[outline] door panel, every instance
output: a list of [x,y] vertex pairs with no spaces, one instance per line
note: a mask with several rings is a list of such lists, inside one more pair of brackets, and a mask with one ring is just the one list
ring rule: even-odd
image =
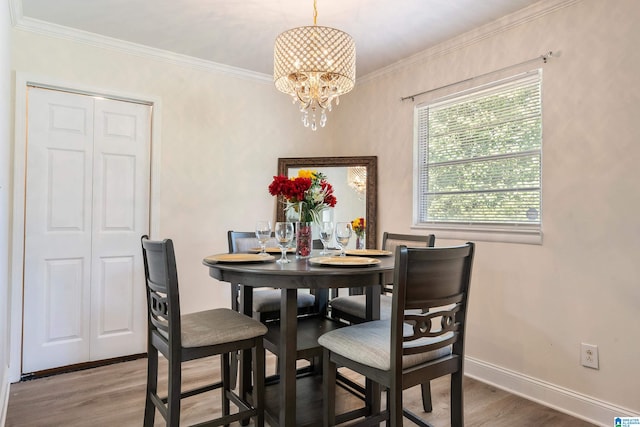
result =
[[85,200],[86,192],[86,183],[87,177],[83,174],[87,173],[86,152],[77,150],[64,150],[48,148],[47,168],[49,172],[47,194],[49,194],[47,220],[48,218],[48,232],[54,232],[87,231],[84,222],[89,217]]
[[83,362],[144,352],[146,343],[146,309],[143,278],[144,277],[139,238],[149,229],[150,125],[150,106],[43,89],[29,88],[26,195],[23,348],[23,373]]
[[31,372],[88,360],[89,352],[90,293],[86,285],[91,279],[91,207],[93,103],[92,98],[41,89],[29,91],[28,149],[26,182],[24,284],[23,355],[23,372]]
[[105,257],[100,260],[100,270],[98,287],[100,294],[99,300],[100,302],[98,319],[98,338],[106,338],[110,335],[129,334],[134,331],[135,305],[134,291],[136,282],[134,274],[134,257]]
[[[100,216],[102,220],[100,231],[114,231],[130,232],[135,231],[135,165],[136,160],[135,156],[126,156],[110,154],[104,154],[102,157],[103,162],[102,169],[104,172],[103,186],[102,190],[103,198],[100,202],[102,211]],[[119,206],[115,210],[113,206]]]
[[150,106],[98,98],[95,103],[94,161],[93,188],[94,195],[93,212],[93,271],[97,273],[92,282],[92,312],[101,315],[92,316],[91,329],[91,352],[93,360],[146,352],[146,300],[142,257],[140,246],[140,236],[148,232],[150,157]]
[[82,259],[58,259],[54,260],[45,260],[45,279],[43,284],[45,309],[44,314],[46,328],[44,341],[45,345],[65,341],[78,341],[83,339],[83,314],[82,305],[83,288],[82,284],[84,267]]

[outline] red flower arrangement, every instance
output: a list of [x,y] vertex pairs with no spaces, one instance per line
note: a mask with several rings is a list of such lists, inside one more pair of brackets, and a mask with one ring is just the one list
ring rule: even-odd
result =
[[273,180],[268,188],[271,195],[281,197],[286,205],[285,210],[290,214],[295,214],[300,216],[300,221],[307,222],[319,222],[321,212],[325,209],[336,205],[337,200],[333,194],[333,186],[327,182],[324,174],[314,171],[304,170],[300,170],[297,177],[291,178],[284,176],[274,176]]

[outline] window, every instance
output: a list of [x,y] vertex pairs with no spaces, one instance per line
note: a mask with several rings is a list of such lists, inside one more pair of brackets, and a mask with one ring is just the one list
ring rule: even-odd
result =
[[418,105],[415,110],[415,137],[416,157],[414,209],[414,226],[457,230],[470,230],[485,233],[507,233],[540,234],[542,113],[541,106],[541,70],[532,72],[475,89],[427,104]]

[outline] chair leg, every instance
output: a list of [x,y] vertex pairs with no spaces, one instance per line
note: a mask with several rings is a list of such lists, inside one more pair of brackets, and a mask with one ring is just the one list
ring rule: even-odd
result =
[[381,404],[382,388],[379,384],[372,380],[366,377],[365,382],[365,392],[366,396],[365,403],[369,411],[369,415],[373,415],[381,413]]
[[[237,351],[232,354],[231,365],[231,378],[230,389],[235,390],[238,383],[238,379],[239,371],[238,367],[241,356],[240,357],[241,352]],[[240,285],[231,283],[230,287],[231,299],[231,309],[235,311],[242,312],[239,301],[240,291]]]
[[156,407],[151,398],[152,395],[157,395],[158,362],[158,354],[157,350],[149,345],[148,352],[147,381],[146,399],[145,404],[144,427],[152,427],[154,423]]
[[240,355],[238,351],[231,353],[230,370],[230,379],[229,387],[232,391],[237,387],[238,379],[238,368]]
[[387,390],[388,396],[388,405],[389,419],[391,427],[401,427],[403,424],[403,415],[402,390],[392,384],[392,386]]
[[222,377],[221,397],[222,407],[222,415],[225,416],[230,414],[230,402],[228,398],[228,393],[230,390],[230,353],[223,353],[220,357],[220,362]]
[[388,388],[386,391],[386,409],[388,416],[386,417],[385,424],[386,427],[391,427],[391,420],[390,413],[389,409],[391,405],[390,404],[390,394]]
[[168,393],[167,416],[166,425],[169,427],[179,426],[180,418],[181,378],[181,360],[177,357],[172,357],[168,362],[168,376],[169,374],[168,383]]
[[241,350],[239,353],[240,360],[239,367],[240,368],[238,377],[239,379],[238,394],[240,398],[246,401],[251,390],[251,350]]
[[426,382],[426,383],[421,384],[422,398],[423,408],[424,412],[430,413],[433,410],[432,405],[431,393],[430,386],[430,382]]
[[265,388],[265,352],[262,339],[261,337],[256,340],[256,344],[253,350],[253,356],[254,364],[253,369],[254,375],[253,404],[257,411],[255,422],[256,427],[264,427],[264,408],[265,404],[264,400]]
[[315,374],[321,374],[322,370],[322,356],[318,356],[308,359],[310,363],[310,370]]
[[336,374],[337,368],[336,364],[330,361],[329,351],[325,349],[323,355],[323,427],[335,426],[335,414]]
[[459,370],[451,375],[451,427],[464,427],[464,416],[463,393],[463,386],[462,388],[463,376],[462,371]]

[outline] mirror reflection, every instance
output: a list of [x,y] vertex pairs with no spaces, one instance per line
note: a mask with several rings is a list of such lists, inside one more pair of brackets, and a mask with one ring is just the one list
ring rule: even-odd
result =
[[[312,170],[325,174],[327,181],[333,186],[335,198],[339,201],[334,208],[327,209],[323,213],[323,220],[327,221],[348,221],[360,217],[365,217],[366,213],[366,194],[363,186],[361,191],[349,182],[349,167],[319,167]],[[297,177],[299,170],[311,168],[290,168],[287,176],[292,177]],[[366,177],[364,183],[366,186]]]
[[[278,163],[278,174],[290,177],[297,177],[300,170],[313,170],[323,173],[328,181],[334,188],[334,194],[338,201],[335,208],[327,209],[323,214],[323,221],[331,221],[335,223],[341,221],[352,221],[362,217],[366,219],[367,224],[365,237],[367,248],[376,248],[376,205],[377,191],[376,186],[377,164],[377,158],[373,156],[367,157],[322,157],[300,158],[279,158]],[[276,216],[279,220],[285,216],[282,207],[278,206]],[[355,233],[350,240],[348,248],[356,248],[356,238]],[[320,237],[314,233],[314,238]],[[335,247],[335,241],[330,246]]]

